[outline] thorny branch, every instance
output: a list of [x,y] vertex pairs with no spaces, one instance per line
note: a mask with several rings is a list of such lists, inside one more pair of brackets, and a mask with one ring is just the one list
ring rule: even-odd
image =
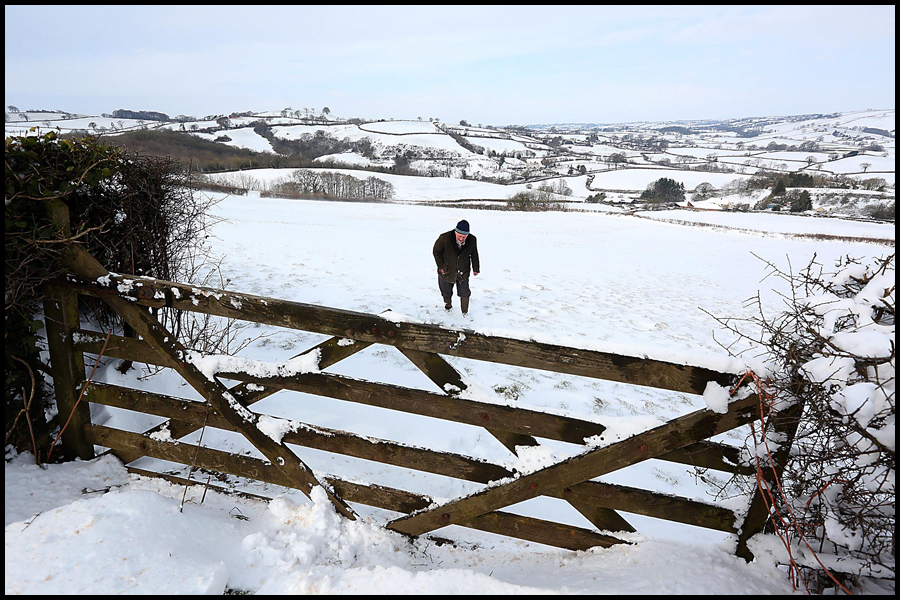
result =
[[[825,567],[791,566],[809,590],[821,592],[830,587],[863,589],[868,575],[893,580],[895,548],[895,446],[892,438],[895,419],[895,346],[894,342],[895,258],[893,254],[866,263],[848,256],[837,262],[834,273],[826,273],[815,257],[798,274],[767,261],[767,277],[779,278],[789,286],[787,293],[778,293],[786,308],[775,317],[766,313],[759,293],[744,306],[756,309],[757,316],[742,319],[713,317],[734,339],[717,342],[733,356],[756,352],[754,358],[763,359],[770,372],[763,385],[777,411],[802,401],[804,407],[778,488],[764,491],[771,503],[767,532],[781,534],[788,548],[807,544],[816,553],[838,557],[843,582],[833,578]],[[765,435],[759,440],[748,440],[751,457],[768,455],[753,449],[782,441]],[[882,344],[875,346],[847,344],[848,335],[862,340],[881,335]],[[736,478],[729,482],[730,489],[747,485],[747,481]],[[755,481],[744,491],[751,494],[759,483]]]

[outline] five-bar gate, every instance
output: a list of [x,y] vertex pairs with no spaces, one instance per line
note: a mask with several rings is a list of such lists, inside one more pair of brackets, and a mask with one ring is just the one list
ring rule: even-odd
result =
[[[294,488],[308,495],[317,484],[323,488],[338,512],[352,520],[357,516],[350,502],[388,509],[405,515],[386,523],[387,528],[414,536],[457,525],[574,550],[623,543],[613,533],[635,531],[619,510],[739,534],[738,553],[749,558],[745,540],[762,529],[768,513],[751,507],[752,519],[736,519],[733,511],[717,505],[594,480],[599,477],[651,458],[753,476],[757,469],[740,465],[738,448],[708,441],[712,437],[761,418],[759,398],[754,394],[732,401],[724,414],[701,409],[624,440],[600,447],[584,447],[580,454],[526,475],[483,460],[296,422],[284,422],[284,437],[270,437],[265,426],[274,418],[249,410],[253,404],[279,390],[292,390],[482,427],[515,454],[517,446],[535,446],[538,437],[578,444],[605,431],[603,424],[521,408],[486,403],[460,397],[467,384],[441,354],[702,395],[709,381],[724,386],[735,385],[735,376],[703,368],[443,328],[427,324],[395,322],[385,317],[134,276],[111,274],[78,245],[70,244],[66,256],[72,275],[48,288],[44,303],[49,348],[60,413],[72,418],[63,438],[63,448],[71,456],[93,458],[95,446],[108,448],[126,464],[146,456]],[[161,324],[147,307],[178,309],[333,336],[300,356],[317,353],[317,372],[286,371],[265,375],[219,369],[213,376],[203,370],[195,355]],[[479,491],[438,505],[427,496],[403,490],[328,477],[320,478],[290,449],[292,444],[485,484]],[[198,402],[85,380],[84,353],[101,354],[175,369],[205,400]],[[437,393],[346,377],[322,371],[372,344],[393,345],[445,393]],[[101,297],[141,338],[102,335],[81,329],[77,305],[77,294]],[[540,495],[566,500],[595,527],[590,529],[503,512],[504,508]],[[88,402],[138,411],[166,418],[164,423],[140,435],[91,423]],[[205,426],[240,432],[266,459],[259,459],[176,441]],[[219,378],[242,382],[230,389]],[[66,219],[61,209],[56,220]]]

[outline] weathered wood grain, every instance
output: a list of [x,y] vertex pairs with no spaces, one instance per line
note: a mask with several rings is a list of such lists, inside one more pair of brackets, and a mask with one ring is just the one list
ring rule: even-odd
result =
[[60,454],[69,459],[79,458],[86,461],[94,458],[93,446],[83,439],[82,426],[90,422],[90,411],[88,402],[78,402],[78,397],[85,380],[85,367],[83,353],[76,350],[74,344],[74,334],[79,326],[77,295],[73,290],[54,286],[46,286],[43,300],[44,318],[56,400],[59,414],[63,424],[71,417],[71,421],[63,433],[59,448]]
[[588,437],[600,434],[605,429],[602,425],[583,420],[520,408],[491,404],[382,383],[375,383],[332,374],[308,373],[282,377],[261,377],[244,373],[223,371],[219,375],[224,378],[291,390],[446,420],[580,444]]
[[618,485],[592,481],[586,481],[568,488],[570,492],[563,491],[562,496],[582,500],[586,506],[599,506],[701,527],[733,533],[737,533],[736,518],[734,511],[714,505],[671,495]]
[[[85,377],[84,355],[74,350],[74,333],[80,326],[77,295],[73,290],[54,285],[45,285],[43,299],[44,319],[58,411],[63,425],[70,420],[63,433],[59,452],[68,459],[78,458],[88,460],[94,457],[93,447],[83,439],[82,426],[90,421],[89,404],[77,402]],[[62,237],[67,238],[72,234],[68,208],[61,202],[55,201],[44,204],[49,219]]]
[[761,422],[765,417],[766,431],[774,431],[779,437],[779,445],[771,454],[772,463],[766,458],[760,458],[760,470],[757,480],[757,488],[752,498],[738,537],[736,555],[750,562],[754,557],[748,546],[749,539],[754,535],[763,531],[771,516],[770,507],[767,495],[763,490],[763,486],[767,486],[769,490],[777,490],[779,486],[778,482],[781,478],[804,410],[804,403],[798,402],[781,412],[772,411],[764,417],[761,408],[757,408],[757,417]]

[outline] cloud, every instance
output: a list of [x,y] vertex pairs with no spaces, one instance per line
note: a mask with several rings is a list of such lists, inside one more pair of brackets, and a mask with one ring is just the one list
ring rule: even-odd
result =
[[665,39],[672,42],[687,42],[699,44],[742,43],[766,44],[781,48],[810,43],[848,45],[879,39],[894,38],[895,6],[842,6],[810,6],[722,7],[713,10],[671,32]]
[[[268,7],[263,14],[247,7],[142,6],[6,7],[6,103],[21,104],[20,98],[58,97],[61,89],[71,98],[104,98],[163,104],[143,108],[167,112],[209,114],[236,109],[275,110],[288,106],[329,104],[334,113],[364,117],[417,116],[499,123],[572,120],[600,121],[703,117],[701,110],[716,112],[708,117],[758,114],[777,104],[760,90],[785,98],[804,97],[818,106],[846,99],[847,90],[835,90],[836,77],[866,100],[863,106],[836,105],[830,110],[849,110],[875,105],[894,106],[894,7],[702,6],[477,6],[389,6],[325,5]],[[94,112],[107,112],[120,106],[94,106]],[[32,43],[37,30],[41,44]]]

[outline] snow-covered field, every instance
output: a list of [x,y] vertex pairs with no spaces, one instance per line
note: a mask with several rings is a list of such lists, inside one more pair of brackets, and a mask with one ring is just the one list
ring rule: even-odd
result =
[[640,216],[664,222],[677,222],[681,221],[756,231],[761,233],[780,234],[818,234],[890,241],[895,240],[895,225],[887,223],[866,222],[788,214],[718,212],[712,211],[669,210],[641,212]]
[[[394,200],[401,202],[441,201],[464,199],[481,199],[506,200],[512,195],[527,189],[525,184],[504,185],[480,181],[442,177],[422,177],[392,174],[351,169],[322,169],[325,171],[344,174],[362,179],[374,177],[391,183],[395,189]],[[238,185],[249,180],[254,180],[267,189],[276,183],[288,180],[296,169],[253,169],[248,171],[217,173],[208,175],[208,181],[229,185]],[[590,194],[584,186],[585,176],[558,178],[565,181],[573,190],[573,198],[583,198]]]
[[[82,131],[109,136],[145,128],[179,131],[236,148],[272,153],[272,143],[253,129],[254,122],[266,120],[274,137],[293,142],[317,135],[351,143],[368,140],[371,149],[363,156],[358,149],[316,157],[319,162],[329,161],[350,168],[393,167],[397,156],[412,154],[409,166],[424,177],[404,179],[395,198],[400,201],[445,200],[451,198],[504,200],[522,188],[486,182],[537,181],[556,176],[565,177],[576,202],[603,190],[608,201],[629,202],[659,178],[666,177],[681,183],[689,193],[703,182],[721,190],[764,169],[780,172],[803,172],[829,177],[846,177],[859,180],[882,179],[889,186],[895,185],[895,141],[889,132],[894,129],[894,109],[833,113],[830,117],[769,117],[756,120],[760,127],[750,138],[708,128],[710,123],[686,126],[686,133],[660,132],[666,123],[635,123],[598,127],[587,124],[572,124],[573,130],[560,133],[556,126],[547,129],[540,126],[518,129],[462,126],[422,120],[318,121],[299,117],[299,111],[263,111],[244,116],[232,115],[226,127],[217,122],[214,114],[197,121],[147,121],[35,111],[7,112],[6,135],[31,135],[52,129],[64,133]],[[449,176],[457,184],[450,194],[440,193],[446,183],[413,182]],[[661,152],[634,142],[647,139],[666,140],[668,148]],[[572,176],[582,167],[594,175],[588,190],[585,176]],[[611,171],[611,157],[619,153],[628,159]],[[861,214],[856,199],[841,214]],[[752,120],[727,121],[737,127],[755,127]],[[830,190],[836,202],[851,190]],[[354,175],[366,178],[372,173],[359,172]],[[715,169],[703,169],[710,160]],[[813,144],[801,150],[803,143]]]
[[520,544],[439,545],[426,541],[411,543],[370,521],[349,523],[336,515],[325,500],[312,504],[296,496],[281,496],[270,504],[209,492],[201,506],[196,490],[190,492],[182,514],[179,509],[183,488],[162,481],[129,476],[115,459],[108,457],[91,462],[52,465],[44,472],[22,456],[6,466],[5,540],[5,594],[150,594],[155,595],[220,594],[227,589],[267,594],[435,595],[566,594],[784,594],[792,592],[776,568],[746,563],[719,547],[646,539],[635,545],[576,553]]
[[[726,338],[708,313],[721,317],[751,316],[744,301],[759,292],[769,313],[783,307],[762,259],[798,270],[814,256],[826,267],[845,254],[860,258],[885,255],[893,248],[836,241],[818,241],[676,225],[609,213],[523,213],[422,206],[266,199],[222,196],[213,213],[226,219],[214,227],[213,250],[231,290],[375,314],[390,310],[394,318],[492,334],[741,372],[748,364],[727,355],[717,341]],[[220,593],[227,588],[260,593],[453,594],[583,593],[588,594],[782,594],[792,592],[784,573],[773,565],[768,540],[760,540],[757,562],[748,565],[733,555],[735,536],[622,512],[637,530],[633,544],[576,553],[452,526],[437,533],[459,543],[443,547],[423,538],[413,543],[380,527],[397,514],[354,505],[364,519],[351,523],[337,517],[317,492],[312,503],[298,492],[250,483],[238,488],[278,498],[268,504],[209,491],[201,505],[202,487],[190,490],[183,514],[179,510],[183,487],[130,475],[111,457],[38,469],[25,454],[5,464],[5,593]],[[707,406],[703,397],[449,357],[469,385],[466,393],[482,401],[516,405],[602,423],[624,435]],[[482,429],[291,392],[280,392],[253,406],[255,411],[352,432],[480,458],[519,469],[575,454],[577,446],[541,440],[541,450],[516,458]],[[469,316],[443,310],[431,250],[436,235],[453,228],[459,219],[467,219],[478,240],[482,270],[472,281],[473,297]],[[482,486],[297,447],[295,452],[318,473],[406,489],[441,499],[475,491]],[[438,392],[437,387],[392,347],[374,345],[327,370],[342,375]],[[714,502],[714,488],[698,480],[689,469],[653,459],[599,479]],[[241,356],[279,363],[326,339],[320,335],[268,327],[249,327],[242,335],[267,334],[242,351]],[[198,397],[173,374],[118,373],[114,362],[99,370],[96,379],[191,398]],[[504,510],[589,528],[590,524],[567,503],[539,497]],[[857,236],[862,224],[821,219],[790,221],[772,214],[771,220],[744,226],[772,231],[773,222],[798,233],[828,223],[823,233]],[[141,432],[160,420],[94,405],[94,423]],[[202,445],[260,456],[242,437],[207,428]],[[719,504],[743,514],[745,499],[718,500]],[[135,467],[165,469],[177,466],[140,458]],[[738,430],[715,439],[740,445],[744,434]],[[184,439],[196,444],[199,432]]]
[[592,187],[596,189],[614,189],[629,190],[638,192],[646,189],[648,185],[661,178],[666,177],[683,184],[686,190],[691,190],[701,183],[709,183],[718,188],[734,180],[745,179],[750,176],[731,173],[712,173],[653,168],[639,169],[632,168],[605,172],[597,174],[594,179]]

